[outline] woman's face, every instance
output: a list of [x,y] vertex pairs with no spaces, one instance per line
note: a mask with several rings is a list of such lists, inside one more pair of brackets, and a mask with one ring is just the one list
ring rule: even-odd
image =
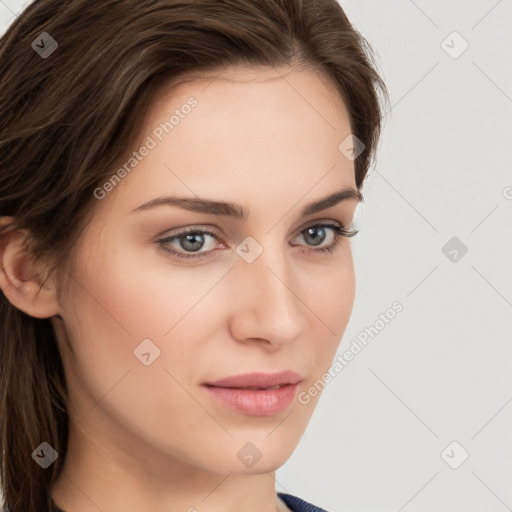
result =
[[[306,207],[346,188],[356,191],[353,161],[338,146],[350,136],[349,117],[334,88],[315,72],[236,68],[216,78],[206,74],[161,92],[153,104],[138,144],[124,171],[95,191],[96,211],[78,246],[69,289],[59,297],[65,330],[57,324],[68,383],[71,422],[97,449],[114,454],[123,463],[162,467],[180,464],[218,473],[260,473],[272,471],[289,459],[307,425],[319,396],[298,400],[329,369],[349,319],[353,305],[355,281],[350,239],[342,236],[332,252],[337,236],[335,229],[321,224],[349,227],[359,200],[348,198],[302,214]],[[213,389],[204,385],[233,376],[254,373],[272,374],[288,370],[296,373],[299,383],[277,391]],[[180,198],[181,204],[171,202],[140,208],[146,203],[167,197]],[[271,381],[234,383],[239,386],[269,387]],[[223,203],[237,204],[234,211]],[[196,235],[182,234],[191,229]]]

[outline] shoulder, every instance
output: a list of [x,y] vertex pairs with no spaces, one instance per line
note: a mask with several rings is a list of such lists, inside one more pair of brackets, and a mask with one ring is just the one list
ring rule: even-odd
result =
[[278,495],[293,512],[329,512],[324,509],[322,509],[311,504],[296,496],[284,493],[278,493]]

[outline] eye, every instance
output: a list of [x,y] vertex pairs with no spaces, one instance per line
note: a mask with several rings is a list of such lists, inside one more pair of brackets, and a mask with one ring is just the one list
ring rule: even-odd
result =
[[[205,245],[204,238],[211,237],[217,240],[221,237],[213,231],[206,229],[190,228],[175,235],[157,240],[157,245],[163,250],[180,259],[198,259],[207,257],[213,250],[198,252]],[[340,243],[342,238],[346,238],[354,236],[358,233],[358,230],[349,230],[340,225],[332,223],[317,223],[307,227],[300,232],[297,238],[301,237],[311,246],[315,247],[323,244],[328,232],[332,233],[332,241],[325,247],[303,251],[307,253],[317,253],[334,252]],[[172,242],[178,242],[180,247],[179,249],[170,245]]]
[[[207,229],[196,229],[192,228],[181,232],[173,236],[158,240],[157,243],[162,249],[174,256],[185,259],[196,258],[202,258],[208,251],[196,254],[187,254],[186,251],[196,251],[204,245],[205,234],[208,237],[218,238],[216,233]],[[182,250],[177,250],[169,246],[170,243],[178,240]],[[186,252],[182,252],[183,249]]]
[[324,247],[317,249],[303,251],[309,253],[333,253],[339,245],[343,238],[348,238],[354,236],[358,233],[358,230],[349,230],[340,225],[331,223],[318,223],[309,226],[302,231],[299,236],[303,237],[306,240],[311,240],[314,247],[322,244],[326,237],[326,229],[332,233],[332,242]]

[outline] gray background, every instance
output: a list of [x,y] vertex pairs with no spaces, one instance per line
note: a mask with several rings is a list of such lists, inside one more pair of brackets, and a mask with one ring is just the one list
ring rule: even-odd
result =
[[[338,354],[344,353],[354,338],[374,323],[397,300],[403,308],[326,387],[304,437],[289,461],[277,472],[277,490],[298,495],[333,512],[410,512],[429,511],[502,512],[512,509],[512,338],[512,172],[509,156],[512,138],[512,0],[422,0],[351,0],[340,2],[354,25],[374,47],[379,67],[391,94],[392,112],[387,116],[376,165],[364,187],[365,203],[359,218],[361,232],[352,240],[357,281],[356,303]],[[0,0],[0,29],[3,33],[24,2]],[[445,254],[442,249],[454,236],[469,249],[466,254]],[[466,451],[469,456],[461,466],[457,467]],[[458,56],[466,40],[470,47]]]

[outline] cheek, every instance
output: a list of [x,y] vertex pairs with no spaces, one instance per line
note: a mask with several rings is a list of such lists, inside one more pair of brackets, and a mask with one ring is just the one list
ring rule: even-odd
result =
[[165,255],[160,255],[151,248],[136,249],[118,250],[113,236],[101,255],[90,253],[85,266],[80,269],[67,297],[63,299],[66,326],[73,348],[75,363],[80,366],[91,382],[96,382],[98,392],[108,388],[130,368],[147,368],[138,357],[150,350],[151,367],[180,371],[190,379],[194,372],[187,374],[187,369],[196,368],[197,353],[210,338],[208,329],[219,323],[220,309],[227,302],[219,299],[223,289],[221,279],[228,269],[219,267],[212,269],[207,266],[186,269],[165,264]]
[[311,334],[314,338],[314,356],[316,373],[323,372],[329,368],[343,337],[352,312],[355,294],[355,278],[353,262],[350,252],[346,252],[336,263],[321,270],[316,279],[308,278],[309,288],[311,292],[306,295],[306,303],[312,312],[312,321]]
[[[201,379],[203,370],[198,363],[198,354],[210,338],[208,329],[213,323],[205,320],[206,313],[219,306],[218,294],[214,291],[205,297],[207,293],[220,279],[219,272],[210,272],[202,278],[190,271],[186,272],[173,270],[165,265],[144,264],[136,255],[125,253],[121,256],[110,247],[108,264],[101,258],[91,257],[73,282],[68,295],[63,299],[65,307],[63,313],[69,340],[72,347],[71,368],[67,368],[74,412],[77,418],[87,417],[92,422],[106,413],[133,432],[148,429],[147,435],[154,436],[153,443],[167,442],[170,430],[176,434],[173,438],[180,439],[192,435],[205,420],[204,412],[191,397],[188,391],[190,384]],[[134,352],[141,356],[143,352],[136,350],[144,339],[151,339],[160,352],[155,358],[154,345],[149,346],[151,364],[145,365]],[[207,423],[208,427],[215,428],[214,424]]]

